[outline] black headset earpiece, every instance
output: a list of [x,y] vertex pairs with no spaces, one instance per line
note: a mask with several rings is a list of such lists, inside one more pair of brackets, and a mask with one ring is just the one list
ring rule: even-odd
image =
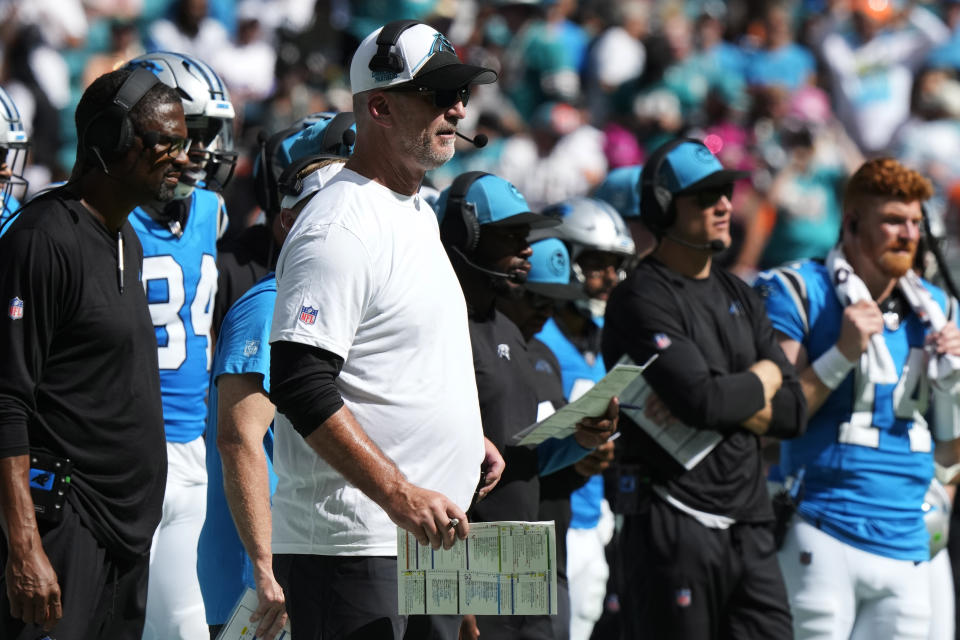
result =
[[94,159],[106,170],[106,161],[113,161],[123,155],[132,145],[136,132],[128,114],[133,108],[153,86],[160,82],[156,74],[142,66],[137,66],[117,91],[110,105],[95,115],[85,126],[81,135],[81,145],[89,161]]
[[646,162],[644,169],[641,173],[641,219],[645,225],[659,237],[674,223],[675,213],[672,208],[673,193],[660,183],[660,173],[667,156],[673,149],[686,142],[703,143],[695,138],[678,138],[659,147]]
[[477,179],[490,174],[482,171],[471,171],[460,175],[452,183],[449,190],[443,217],[440,226],[440,232],[441,240],[444,246],[455,249],[469,256],[475,251],[479,242],[480,230],[480,224],[475,211],[475,206],[465,200],[466,195],[472,185]]
[[321,146],[324,153],[335,154],[337,153],[341,145],[345,148],[352,147],[356,139],[356,133],[350,128],[356,122],[352,111],[338,113],[332,117],[324,130]]
[[404,64],[402,58],[392,50],[396,45],[401,34],[407,29],[422,22],[414,20],[397,20],[384,25],[376,41],[378,48],[377,52],[371,59],[368,66],[371,71],[378,72],[389,72],[397,74],[403,72]]
[[258,141],[258,151],[256,163],[257,170],[254,177],[254,194],[258,204],[264,212],[267,218],[271,218],[280,211],[280,199],[278,195],[278,179],[281,172],[277,169],[282,164],[278,158],[283,141],[304,128],[300,124],[282,130],[269,136],[259,136]]

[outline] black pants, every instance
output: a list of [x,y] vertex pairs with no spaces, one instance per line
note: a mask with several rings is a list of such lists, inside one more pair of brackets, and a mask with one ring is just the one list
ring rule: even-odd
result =
[[[54,640],[140,640],[144,624],[149,564],[149,553],[131,561],[119,561],[111,557],[82,523],[68,503],[62,521],[53,527],[41,526],[42,546],[58,577],[64,616],[49,634]],[[35,640],[46,635],[39,626],[25,624],[10,617],[10,605],[4,576],[0,573],[0,637],[4,640]],[[0,566],[6,567],[8,553],[4,539],[0,536]]]
[[708,528],[654,496],[643,513],[626,517],[620,545],[624,580],[620,587],[623,638],[631,640],[670,638],[689,640],[788,640],[793,637],[791,617],[784,584],[777,560],[771,528],[767,525],[737,524],[725,530]]
[[[554,616],[544,615],[509,615],[505,616],[483,615],[477,615],[477,624],[482,640],[552,640],[554,636],[553,622]],[[569,610],[567,614],[569,620]]]
[[427,631],[424,625],[432,616],[400,616],[398,612],[396,557],[292,555],[278,553],[274,558],[274,573],[284,592],[291,628],[291,636],[300,640],[401,640],[406,637],[412,640],[456,640],[460,619],[443,620],[441,626]]

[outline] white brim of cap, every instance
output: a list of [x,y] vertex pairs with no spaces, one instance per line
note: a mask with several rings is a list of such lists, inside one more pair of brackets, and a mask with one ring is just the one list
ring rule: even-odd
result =
[[344,162],[334,162],[334,163],[324,166],[309,174],[302,179],[302,189],[299,195],[284,195],[281,202],[281,209],[293,209],[298,203],[314,194],[324,187],[344,166]]

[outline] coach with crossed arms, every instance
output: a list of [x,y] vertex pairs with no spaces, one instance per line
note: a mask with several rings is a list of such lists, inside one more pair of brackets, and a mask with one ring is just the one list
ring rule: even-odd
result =
[[493,70],[461,64],[447,38],[425,24],[401,20],[377,30],[360,43],[350,67],[357,131],[355,151],[343,170],[309,202],[294,226],[277,263],[278,292],[272,328],[271,397],[277,407],[275,457],[278,485],[273,501],[275,574],[284,591],[294,638],[413,638],[406,617],[397,615],[396,526],[412,532],[422,544],[449,547],[469,532],[465,513],[485,467],[482,496],[494,486],[504,465],[501,456],[483,437],[463,294],[440,242],[436,215],[417,193],[425,172],[452,158],[457,124],[464,117],[471,84],[495,81]]
[[624,429],[625,453],[638,461],[648,477],[634,513],[626,515],[619,545],[624,582],[620,585],[626,637],[682,638],[686,640],[791,638],[790,613],[774,547],[773,520],[760,453],[760,436],[787,438],[799,434],[805,425],[806,403],[794,370],[777,343],[760,299],[744,282],[714,264],[714,254],[730,246],[733,182],[744,175],[725,169],[707,146],[695,139],[678,139],[659,148],[647,161],[640,176],[641,221],[657,236],[658,246],[609,297],[602,343],[604,361],[609,366],[626,354],[637,363],[658,356],[643,374],[654,393],[645,405],[649,418],[664,425],[677,418],[693,429],[717,433],[717,442],[690,470],[674,462],[665,450],[649,441],[627,439],[638,430]]

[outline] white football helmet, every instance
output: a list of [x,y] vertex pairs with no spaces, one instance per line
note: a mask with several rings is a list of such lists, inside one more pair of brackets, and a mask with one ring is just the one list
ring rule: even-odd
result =
[[28,184],[23,174],[29,142],[22,118],[17,107],[6,91],[0,88],[0,164],[6,164],[5,170],[0,171],[0,192],[2,196],[0,203],[0,208],[6,205],[13,190],[17,189],[19,196],[25,194]]
[[200,165],[201,169],[183,172],[176,197],[186,197],[198,183],[205,182],[205,187],[220,191],[231,178],[238,154],[234,151],[233,124],[235,113],[226,85],[214,70],[201,60],[183,54],[171,52],[154,52],[136,58],[129,64],[143,66],[154,72],[162,82],[177,90],[182,102],[189,136],[193,142],[190,153],[191,161]]
[[930,555],[931,559],[947,545],[952,506],[949,496],[941,483],[934,478],[930,484],[921,508],[924,513],[924,519],[930,538]]
[[548,237],[557,237],[564,241],[574,262],[583,251],[592,250],[613,253],[628,259],[634,255],[635,248],[634,243],[623,219],[611,205],[601,200],[584,197],[574,197],[548,206],[542,211],[543,215],[560,219],[563,223],[559,226],[538,230],[530,234],[530,241]]

